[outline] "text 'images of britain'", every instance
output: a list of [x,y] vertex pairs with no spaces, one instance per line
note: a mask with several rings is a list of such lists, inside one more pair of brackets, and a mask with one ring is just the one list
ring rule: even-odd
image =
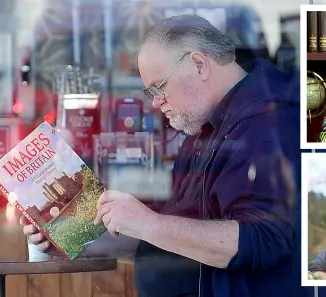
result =
[[90,243],[101,235],[106,230],[104,226],[96,226],[92,223],[97,213],[96,205],[99,197],[105,189],[101,182],[62,138],[50,124],[45,121],[0,160],[0,190],[8,200],[12,203],[30,220],[32,224],[46,236],[63,254],[72,259],[78,256]]

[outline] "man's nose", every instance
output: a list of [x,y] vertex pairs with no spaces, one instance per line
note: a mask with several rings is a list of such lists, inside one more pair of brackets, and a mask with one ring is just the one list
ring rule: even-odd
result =
[[160,108],[163,104],[165,101],[165,100],[160,99],[155,96],[154,95],[152,102],[152,106],[155,108]]

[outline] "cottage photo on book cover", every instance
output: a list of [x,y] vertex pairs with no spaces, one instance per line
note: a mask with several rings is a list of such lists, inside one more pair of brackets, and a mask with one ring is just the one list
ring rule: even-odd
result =
[[10,202],[15,204],[31,222],[51,240],[56,247],[70,259],[77,257],[86,247],[106,230],[104,226],[96,226],[92,223],[97,213],[96,205],[99,197],[105,189],[103,185],[90,169],[72,149],[60,136],[58,132],[48,123],[44,122],[0,160],[0,178],[1,182],[0,189]]

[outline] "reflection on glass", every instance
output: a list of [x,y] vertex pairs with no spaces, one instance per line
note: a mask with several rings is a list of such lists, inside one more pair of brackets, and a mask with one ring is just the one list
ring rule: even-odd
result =
[[[142,94],[143,84],[139,74],[137,56],[140,41],[151,26],[166,17],[184,14],[197,14],[206,18],[216,27],[230,36],[236,46],[237,60],[242,66],[255,57],[267,58],[286,71],[299,71],[299,18],[300,4],[308,4],[310,0],[270,1],[250,0],[234,1],[206,0],[202,1],[182,0],[127,0],[29,0],[9,1],[1,0],[0,22],[5,29],[0,32],[1,47],[0,52],[0,150],[1,156],[15,143],[27,135],[45,119],[56,126],[62,117],[60,96],[68,98],[72,92],[79,95],[65,102],[66,107],[78,119],[87,115],[87,109],[96,109],[96,126],[93,130],[72,132],[62,128],[62,133],[71,145],[83,150],[92,169],[107,182],[111,179],[122,188],[125,181],[117,178],[117,161],[125,167],[125,177],[146,183],[149,188],[136,190],[150,191],[152,173],[159,172],[154,177],[162,179],[162,201],[169,195],[170,172],[185,136],[171,128],[160,111],[152,108],[152,103]],[[91,287],[93,295],[122,294],[134,290],[133,266],[121,265],[116,272],[93,272],[90,276],[67,276],[75,288],[84,283],[85,292]],[[0,202],[0,227],[10,222],[10,232],[0,229],[0,237],[9,239],[0,252],[0,261],[25,259],[28,254],[25,237],[18,222],[19,216],[3,198]],[[65,276],[60,277],[61,282],[52,276],[43,277],[33,279],[34,288],[29,288],[30,295],[52,295],[47,290],[52,281],[69,295],[76,294],[65,284]],[[324,228],[322,206],[317,194],[311,194],[310,223],[317,231]],[[97,88],[89,90],[87,81],[71,77],[61,83],[69,65],[80,72],[83,77],[93,76]],[[322,237],[313,232],[309,241],[315,244],[309,256],[311,260],[317,253],[316,247],[322,245]],[[128,97],[139,101],[143,104],[128,106],[119,104]],[[76,139],[77,135],[87,135],[87,141]],[[88,100],[90,94],[96,93],[96,100]],[[17,129],[7,129],[9,121]],[[8,297],[15,290],[8,286]],[[322,0],[313,0],[317,4],[324,4]],[[137,121],[136,131],[130,131]],[[138,168],[128,167],[128,161]],[[14,281],[15,286],[20,286],[19,282]],[[130,188],[138,184],[129,184]],[[190,267],[196,272],[197,267]]]

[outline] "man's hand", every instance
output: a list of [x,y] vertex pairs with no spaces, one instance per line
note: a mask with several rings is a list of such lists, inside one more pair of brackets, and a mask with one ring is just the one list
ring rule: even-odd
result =
[[23,231],[26,236],[28,236],[31,243],[37,245],[38,249],[42,252],[45,252],[49,250],[51,246],[50,242],[46,240],[44,236],[40,233],[38,231],[23,215],[20,219],[20,223],[23,227]]
[[326,272],[321,271],[318,271],[314,272],[314,274],[322,279],[322,280],[326,280]]
[[120,233],[138,239],[143,239],[143,235],[150,229],[158,214],[147,207],[132,195],[122,192],[109,190],[104,192],[99,198],[97,206],[98,212],[93,224],[99,224],[103,222],[108,231],[113,235],[116,236]]

